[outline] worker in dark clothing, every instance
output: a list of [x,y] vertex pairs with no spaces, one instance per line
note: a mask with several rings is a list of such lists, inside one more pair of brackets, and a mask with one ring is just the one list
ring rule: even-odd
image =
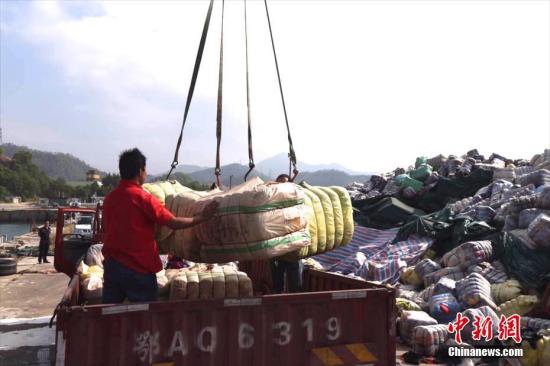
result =
[[38,262],[39,264],[44,263],[51,263],[47,260],[47,256],[50,244],[50,238],[51,230],[50,225],[48,220],[46,220],[43,226],[38,230],[38,234],[40,238],[39,245],[39,249]]
[[202,212],[192,217],[175,217],[157,198],[145,191],[142,187],[147,175],[146,168],[146,158],[137,148],[123,152],[120,156],[119,165],[121,179],[117,187],[107,195],[104,201],[103,213],[104,245],[102,251],[105,259],[104,264],[104,276],[103,303],[122,303],[126,297],[130,302],[156,301],[158,291],[156,273],[163,269],[155,239],[155,224],[167,226],[174,230],[188,228],[210,219],[214,216],[218,207],[215,201],[207,205]]
[[[286,272],[287,286],[287,290],[290,292],[299,292],[302,290],[303,280],[303,264],[301,260],[295,261],[289,261],[278,259],[272,259],[270,262],[271,273],[272,273],[273,288],[276,293],[280,293],[284,292],[284,284],[285,274]],[[290,179],[289,175],[282,174],[277,177],[276,182],[281,183],[287,183]]]

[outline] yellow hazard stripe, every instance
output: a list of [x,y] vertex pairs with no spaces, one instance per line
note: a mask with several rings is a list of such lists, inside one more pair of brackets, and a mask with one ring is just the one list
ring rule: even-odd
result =
[[377,359],[368,349],[364,344],[360,343],[356,344],[352,344],[346,345],[346,347],[359,361],[364,362],[373,362],[377,361]]
[[311,351],[326,365],[329,366],[333,366],[342,365],[344,364],[342,360],[329,348],[327,347],[323,347],[325,348],[316,348]]

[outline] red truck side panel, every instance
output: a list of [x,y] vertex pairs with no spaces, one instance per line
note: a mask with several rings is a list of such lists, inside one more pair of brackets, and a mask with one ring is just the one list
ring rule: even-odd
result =
[[[353,280],[346,286],[369,287],[365,289],[264,296],[241,299],[163,302],[123,305],[73,306],[60,309],[58,313],[57,330],[57,365],[148,365],[165,363],[169,365],[305,365],[331,364],[336,358],[346,365],[355,358],[357,362],[352,364],[395,365],[394,303],[395,297],[394,291],[381,286],[377,288],[363,281]],[[323,283],[327,286],[345,286],[348,278],[308,269],[305,273],[307,286]]]

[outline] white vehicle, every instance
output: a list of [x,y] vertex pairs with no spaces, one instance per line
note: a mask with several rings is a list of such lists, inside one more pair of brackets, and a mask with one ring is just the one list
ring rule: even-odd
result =
[[75,226],[73,233],[73,234],[78,235],[83,235],[81,236],[87,239],[91,239],[92,237],[92,232],[93,216],[80,216],[77,220]]
[[69,198],[67,202],[69,206],[69,207],[73,207],[76,208],[81,207],[81,200],[77,198]]

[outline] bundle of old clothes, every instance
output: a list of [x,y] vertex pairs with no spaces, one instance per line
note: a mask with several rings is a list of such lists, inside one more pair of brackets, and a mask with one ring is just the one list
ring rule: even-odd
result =
[[[438,157],[431,159],[418,158],[414,168],[408,170],[416,178],[418,170],[426,164],[436,162],[439,177],[428,184],[412,199],[403,194],[404,189],[400,188],[391,195],[382,192],[389,183],[383,176],[371,177],[371,181],[364,186],[363,191],[375,192],[370,199],[357,196],[357,188],[350,187],[350,195],[354,197],[355,217],[359,224],[378,229],[400,228],[392,243],[402,242],[412,235],[435,239],[432,248],[438,256],[442,256],[464,242],[489,240],[506,271],[524,285],[541,291],[548,282],[549,275],[548,248],[550,244],[550,171],[550,149],[546,149],[543,154],[537,155],[530,160],[510,160],[496,154],[485,160],[474,150],[467,153],[462,159]],[[398,171],[392,179],[402,186],[403,171]],[[509,170],[514,173],[506,175],[501,172]]]
[[536,155],[530,160],[510,160],[498,154],[492,154],[487,160],[474,149],[459,158],[453,155],[446,157],[441,155],[428,159],[424,157],[417,158],[415,164],[407,169],[400,168],[388,173],[371,176],[369,181],[362,183],[355,182],[346,187],[350,193],[356,209],[363,211],[363,206],[371,204],[382,198],[391,197],[396,197],[406,204],[427,212],[431,212],[441,209],[448,203],[475,195],[476,191],[494,181],[502,180],[524,186],[533,185],[537,187],[541,186],[550,185],[550,149],[546,149],[543,154]]
[[225,262],[236,260],[266,259],[285,256],[285,259],[296,260],[317,254],[326,252],[349,243],[354,233],[353,211],[349,194],[343,187],[327,187],[311,186],[303,181],[300,186],[293,183],[264,182],[257,177],[226,191],[215,190],[207,192],[195,191],[183,186],[176,181],[167,181],[144,184],[144,189],[157,197],[177,217],[189,217],[199,212],[211,202],[217,202],[219,207],[214,218],[191,228],[176,231],[164,226],[157,229],[157,240],[162,253],[168,253],[191,260],[210,263]]
[[[192,216],[200,212],[211,202],[217,202],[219,206],[217,213],[213,219],[188,229],[174,231],[165,227],[159,229],[159,246],[162,251],[196,261],[212,263],[249,259],[262,259],[280,256],[310,245],[310,234],[306,227],[305,195],[299,187],[292,183],[269,184],[258,178],[254,178],[227,191],[195,192],[172,181],[152,183],[143,187],[152,194],[157,195],[159,188],[163,189],[165,206],[176,216]],[[169,189],[178,186],[180,193],[175,189]],[[162,199],[162,194],[157,198]]]
[[[397,287],[397,305],[399,309],[398,330],[402,339],[420,356],[432,357],[453,344],[454,338],[446,327],[460,312],[470,319],[470,328],[476,316],[493,318],[493,326],[498,325],[501,316],[519,315],[531,320],[522,323],[522,333],[531,338],[529,344],[521,344],[527,355],[520,360],[523,365],[545,365],[545,352],[550,352],[544,331],[549,332],[550,298],[550,148],[528,160],[511,160],[495,153],[486,159],[474,149],[460,158],[439,156],[429,159],[421,157],[408,169],[397,169],[391,173],[373,176],[364,184],[355,183],[347,187],[352,198],[355,222],[359,225],[350,247],[312,258],[326,269],[353,277],[393,284]],[[507,346],[497,342],[472,339],[470,329],[464,329],[463,340],[470,346]],[[377,276],[380,267],[385,268],[386,276]],[[415,248],[411,243],[423,243]]]
[[[252,281],[246,273],[239,270],[238,264],[234,262],[222,264],[208,264],[191,262],[177,257],[161,255],[160,258],[164,269],[156,274],[159,300],[181,300],[214,299],[235,298],[248,297],[253,295]],[[84,261],[80,262],[77,272],[80,278],[81,289],[84,301],[90,304],[101,303],[103,291],[103,258],[101,254],[102,244],[91,245],[84,257]]]
[[[422,259],[414,265],[403,270],[397,289],[397,306],[399,310],[398,331],[401,339],[412,348],[413,352],[421,356],[434,356],[455,343],[455,334],[450,332],[449,324],[454,322],[459,312],[468,319],[468,323],[461,332],[463,347],[503,347],[513,345],[499,341],[496,336],[491,340],[473,338],[474,322],[478,318],[484,320],[487,316],[491,319],[494,335],[498,334],[501,316],[524,315],[535,314],[522,323],[521,334],[528,334],[536,341],[529,343],[532,351],[529,353],[530,361],[522,358],[521,363],[532,365],[545,365],[541,358],[547,346],[544,341],[537,343],[543,336],[539,331],[548,327],[550,321],[535,316],[550,316],[544,308],[543,294],[536,291],[532,286],[522,285],[501,261],[497,245],[488,240],[465,242],[436,260],[429,258],[431,253],[425,253]],[[521,345],[525,350],[528,345]]]

